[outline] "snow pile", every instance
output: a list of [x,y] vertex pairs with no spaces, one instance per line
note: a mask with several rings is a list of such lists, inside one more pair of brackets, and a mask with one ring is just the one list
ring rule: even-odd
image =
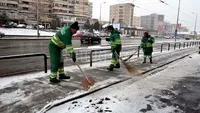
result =
[[47,112],[48,113],[57,113],[55,112],[64,113],[68,112],[71,113],[103,113],[107,112],[118,113],[140,113],[138,112],[158,113],[181,112],[183,112],[176,106],[172,106],[162,102],[163,101],[168,101],[170,98],[170,94],[166,96],[167,95],[162,95],[160,92],[164,90],[168,90],[174,93],[177,93],[170,90],[176,83],[176,82],[189,75],[190,76],[195,76],[190,74],[194,72],[195,72],[200,64],[198,61],[199,61],[200,57],[199,55],[192,55],[192,56],[170,66],[164,70],[155,74],[150,75],[147,77],[143,79],[136,81],[136,79],[131,80],[126,82],[103,90],[85,97],[68,103],[63,104],[52,109]]
[[[22,36],[20,35],[29,36],[37,36],[37,30],[30,29],[16,28],[0,28],[0,32],[4,33],[6,35],[19,35]],[[39,31],[40,32],[40,36],[52,36],[56,33],[53,32]]]

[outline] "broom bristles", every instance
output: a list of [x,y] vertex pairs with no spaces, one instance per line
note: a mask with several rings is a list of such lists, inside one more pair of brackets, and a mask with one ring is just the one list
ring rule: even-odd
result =
[[134,75],[139,73],[139,70],[137,68],[130,65],[126,63],[124,63],[124,65],[127,70],[130,74]]

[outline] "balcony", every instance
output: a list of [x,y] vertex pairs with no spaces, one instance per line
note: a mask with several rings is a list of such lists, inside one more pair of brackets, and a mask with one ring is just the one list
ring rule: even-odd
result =
[[24,7],[31,8],[35,7],[33,5],[25,4],[20,4],[19,7]]
[[3,3],[9,4],[13,4],[18,5],[18,0],[14,1],[3,1]]

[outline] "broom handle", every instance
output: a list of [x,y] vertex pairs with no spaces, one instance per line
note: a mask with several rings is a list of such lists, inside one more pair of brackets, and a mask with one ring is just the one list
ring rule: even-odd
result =
[[115,50],[115,55],[117,55],[117,58],[120,59],[120,60],[124,65],[125,61],[122,61],[124,60],[120,57],[119,56]]
[[[82,69],[79,64],[78,64],[74,62],[74,64],[78,67],[82,74],[85,79],[86,77],[86,81],[87,80],[89,84],[91,84],[90,80],[88,78],[84,73]],[[66,57],[70,58],[72,57],[70,57],[66,55]]]
[[[87,81],[91,84],[90,80],[88,78],[84,73],[82,69],[79,64],[78,64],[74,62],[74,64],[78,67],[82,74],[84,78],[86,78]],[[66,55],[62,56],[65,57],[72,58],[70,56]],[[47,59],[50,59],[50,56],[47,56]]]
[[137,51],[128,57],[129,58],[124,59],[125,62],[128,60],[139,51],[137,49]]

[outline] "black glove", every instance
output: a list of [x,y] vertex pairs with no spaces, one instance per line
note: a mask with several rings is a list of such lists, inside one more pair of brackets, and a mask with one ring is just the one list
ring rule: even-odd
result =
[[77,53],[73,52],[70,54],[73,61],[74,62],[76,62],[76,54]]
[[108,38],[104,38],[107,40],[105,41],[110,41],[110,39]]

